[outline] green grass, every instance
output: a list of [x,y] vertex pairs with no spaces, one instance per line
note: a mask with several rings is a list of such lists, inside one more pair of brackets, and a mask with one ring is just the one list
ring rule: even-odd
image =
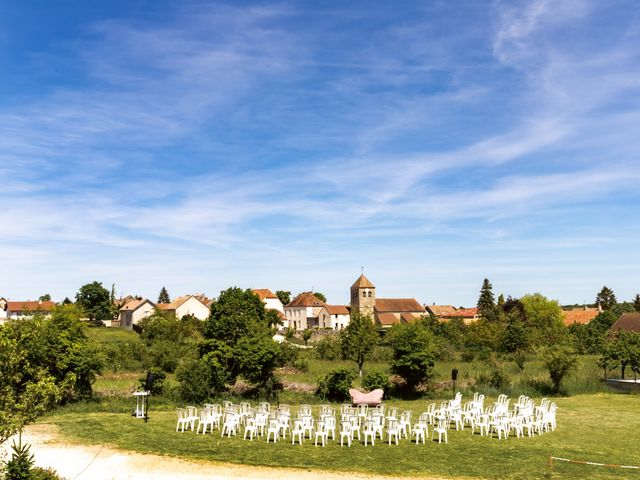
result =
[[94,328],[86,328],[85,331],[88,337],[98,343],[107,344],[138,343],[140,339],[138,334],[132,331],[121,328],[101,328],[98,327]]
[[[459,431],[451,430],[448,445],[429,442],[425,447],[403,440],[398,447],[378,442],[375,447],[365,447],[357,442],[351,449],[330,440],[326,448],[314,447],[308,439],[303,446],[292,446],[288,441],[269,445],[263,440],[245,441],[240,438],[220,438],[219,433],[196,436],[193,432],[175,433],[175,412],[151,408],[151,420],[146,424],[126,414],[110,413],[79,413],[73,409],[62,409],[40,421],[57,425],[62,437],[84,443],[106,444],[123,449],[178,457],[253,465],[279,466],[388,474],[392,476],[423,475],[478,478],[545,478],[547,455],[609,463],[640,465],[640,453],[636,447],[640,444],[640,395],[597,394],[555,399],[559,406],[557,430],[534,438],[499,440],[471,434],[470,430]],[[640,473],[594,467],[555,463],[553,478],[640,478]],[[387,402],[403,409],[411,409],[415,415],[423,411],[428,402],[421,400]]]

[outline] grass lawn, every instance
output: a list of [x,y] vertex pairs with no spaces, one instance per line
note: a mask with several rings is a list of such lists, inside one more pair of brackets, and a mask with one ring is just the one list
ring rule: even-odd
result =
[[139,343],[140,341],[139,335],[133,331],[122,328],[101,328],[97,327],[95,328],[86,328],[85,331],[88,337],[98,343],[109,344],[135,343]]
[[[379,442],[373,447],[366,447],[356,442],[350,449],[330,440],[326,448],[316,447],[308,439],[302,447],[282,441],[276,444],[268,444],[263,440],[245,441],[240,438],[220,438],[219,434],[175,433],[175,412],[171,410],[153,410],[148,425],[126,414],[108,413],[87,413],[62,409],[42,419],[41,423],[55,424],[64,438],[82,443],[105,444],[128,450],[181,457],[252,465],[281,466],[340,471],[355,471],[385,474],[393,476],[426,475],[478,478],[545,478],[547,455],[599,462],[640,465],[640,395],[594,394],[555,399],[559,406],[557,430],[534,438],[499,440],[471,434],[469,429],[462,431],[449,430],[449,444],[429,442],[425,447],[403,440],[398,447]],[[555,463],[553,478],[640,478],[640,473],[595,467]],[[425,409],[428,400],[386,402],[400,408],[413,410],[415,416]]]

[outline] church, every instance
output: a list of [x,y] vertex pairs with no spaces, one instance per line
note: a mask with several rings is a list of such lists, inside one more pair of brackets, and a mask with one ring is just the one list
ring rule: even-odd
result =
[[376,287],[362,274],[351,287],[350,292],[351,293],[350,308],[351,312],[358,312],[362,315],[369,315],[381,328],[388,328],[395,324],[406,323],[410,323],[418,319],[426,314],[426,310],[417,300],[405,298],[400,299],[380,298],[376,298]]

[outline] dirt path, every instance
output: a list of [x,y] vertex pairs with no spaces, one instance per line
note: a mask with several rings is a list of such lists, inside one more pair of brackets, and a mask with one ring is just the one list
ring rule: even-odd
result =
[[[28,428],[23,435],[23,440],[31,444],[31,451],[35,456],[37,465],[54,468],[59,474],[69,480],[121,480],[125,479],[148,480],[260,480],[268,479],[291,480],[337,480],[354,479],[387,480],[393,477],[369,475],[354,473],[340,473],[293,469],[245,466],[208,462],[187,461],[169,457],[125,451],[106,447],[65,443],[61,440],[53,426],[40,424]],[[5,442],[5,448],[12,442]],[[433,477],[420,477],[435,480]]]

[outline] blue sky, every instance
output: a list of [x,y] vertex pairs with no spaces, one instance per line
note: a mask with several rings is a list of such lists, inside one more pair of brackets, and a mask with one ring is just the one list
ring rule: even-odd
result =
[[154,299],[164,284],[172,295],[201,292],[214,296],[227,286],[322,291],[332,303],[347,303],[348,288],[363,267],[382,297],[416,297],[420,302],[473,306],[483,279],[489,277],[496,292],[518,296],[537,291],[566,303],[592,301],[604,283],[626,300],[640,291],[640,12],[635,1],[570,0],[419,2],[185,2],[184,1],[2,2],[0,10],[0,221],[4,228],[0,240],[0,296],[15,299],[34,298],[48,291],[57,299],[72,297],[82,284],[98,279],[121,294],[139,294]]

